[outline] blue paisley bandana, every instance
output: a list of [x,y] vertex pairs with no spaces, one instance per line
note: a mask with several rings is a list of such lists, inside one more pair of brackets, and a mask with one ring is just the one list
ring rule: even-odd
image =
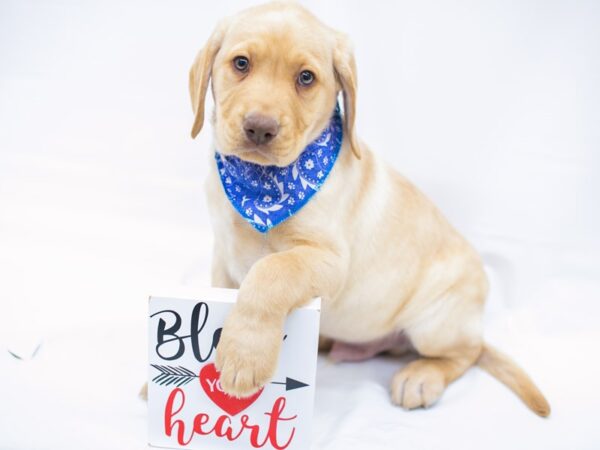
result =
[[284,168],[273,165],[265,166],[244,161],[235,156],[227,156],[216,152],[215,157],[220,178],[226,194],[235,209],[257,230],[264,233],[287,219],[299,211],[320,189],[334,165],[340,149],[343,136],[341,114],[337,105],[329,124],[323,131],[319,137],[305,148],[296,161]]

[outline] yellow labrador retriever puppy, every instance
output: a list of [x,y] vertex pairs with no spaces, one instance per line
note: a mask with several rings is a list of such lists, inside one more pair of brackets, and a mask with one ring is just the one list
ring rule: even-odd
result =
[[[546,417],[551,410],[543,395],[521,369],[482,341],[482,313],[488,285],[479,256],[420,191],[380,159],[355,135],[357,77],[353,52],[346,37],[325,25],[300,6],[288,3],[272,3],[255,7],[220,22],[192,65],[189,83],[194,114],[192,138],[200,133],[204,121],[205,97],[211,81],[215,107],[212,119],[216,154],[211,154],[211,168],[206,187],[215,236],[212,278],[215,287],[239,288],[239,300],[225,323],[215,359],[224,391],[234,396],[248,396],[267,383],[275,372],[282,339],[282,328],[287,314],[319,295],[322,299],[321,333],[338,359],[360,359],[385,350],[397,350],[408,343],[421,357],[399,370],[391,381],[391,401],[407,409],[430,406],[439,399],[447,385],[477,363],[507,385],[536,413]],[[336,106],[339,93],[343,98],[343,115]]]

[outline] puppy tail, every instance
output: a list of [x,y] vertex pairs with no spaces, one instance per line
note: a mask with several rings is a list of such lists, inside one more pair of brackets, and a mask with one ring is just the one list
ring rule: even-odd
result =
[[484,343],[483,350],[477,361],[477,365],[479,366],[514,392],[533,412],[542,417],[548,417],[550,413],[551,409],[547,400],[528,375],[508,357],[489,345]]

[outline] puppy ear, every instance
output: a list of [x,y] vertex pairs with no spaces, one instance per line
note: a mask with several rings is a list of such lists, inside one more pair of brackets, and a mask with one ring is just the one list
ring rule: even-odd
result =
[[205,100],[214,61],[217,54],[222,44],[223,38],[225,34],[225,26],[222,22],[214,31],[205,45],[198,53],[189,72],[189,88],[193,111],[195,115],[194,121],[191,133],[192,138],[196,137],[202,129],[204,121]]
[[345,134],[348,138],[354,155],[359,159],[361,158],[361,151],[355,129],[356,104],[357,84],[357,71],[352,47],[347,37],[340,33],[336,33],[336,43],[333,55],[334,68],[336,76],[343,92],[344,112],[344,122]]

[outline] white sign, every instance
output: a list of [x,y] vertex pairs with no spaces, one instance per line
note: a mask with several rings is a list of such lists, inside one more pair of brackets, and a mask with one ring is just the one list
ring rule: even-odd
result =
[[237,296],[237,290],[221,289],[207,289],[189,298],[149,297],[149,368],[148,391],[149,444],[156,447],[200,449],[274,449],[281,450],[308,449],[310,445],[315,383],[320,307],[320,300],[316,300],[306,307],[295,311],[286,320],[282,347],[278,368],[272,381],[256,394],[246,398],[230,397],[221,390],[219,375],[213,363],[222,325]]

